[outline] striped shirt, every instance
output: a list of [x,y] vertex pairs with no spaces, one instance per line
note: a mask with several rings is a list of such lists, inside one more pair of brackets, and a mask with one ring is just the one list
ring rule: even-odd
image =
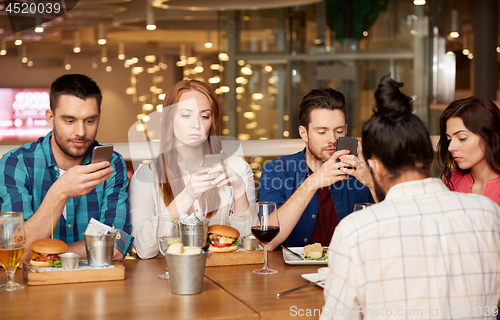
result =
[[[131,231],[129,212],[128,192],[127,188],[128,184],[125,162],[119,153],[113,152],[111,164],[114,170],[111,178],[100,184],[94,189],[84,196],[68,199],[66,203],[67,220],[62,215],[54,232],[54,238],[70,243],[85,239],[83,235],[91,217],[109,226],[114,226],[119,233],[116,237],[115,247],[125,255],[132,247],[133,237],[129,235]],[[49,189],[59,176],[59,170],[50,145],[51,131],[45,137],[41,137],[35,142],[26,144],[5,154],[0,160],[0,210],[23,212],[26,221],[37,211]],[[99,143],[95,140],[81,165],[85,165],[91,162],[93,147]]]
[[411,181],[395,185],[388,192],[385,201],[354,213],[342,220],[335,232],[329,248],[329,273],[324,290],[325,302],[321,319],[474,319],[495,318],[500,297],[500,261],[499,257],[500,243],[500,208],[488,198],[480,195],[451,192],[440,180],[433,178]]

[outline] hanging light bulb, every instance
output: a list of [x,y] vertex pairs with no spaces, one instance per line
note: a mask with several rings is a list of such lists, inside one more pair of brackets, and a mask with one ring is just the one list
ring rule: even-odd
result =
[[93,69],[97,69],[98,67],[98,65],[96,57],[92,57],[92,67]]
[[23,46],[22,47],[22,57],[21,61],[22,63],[26,63],[28,62],[27,51],[27,46],[25,45]]
[[18,32],[16,34],[16,39],[14,43],[14,44],[18,46],[22,45],[23,42],[21,38],[21,34],[22,33]]
[[66,70],[70,70],[71,69],[71,65],[68,57],[66,57],[65,60],[65,68]]
[[146,0],[146,29],[151,31],[156,30],[155,18],[153,8],[151,1],[152,0]]
[[450,37],[453,38],[457,38],[459,37],[458,26],[458,11],[454,9],[451,12],[451,17],[450,15],[451,20]]
[[222,52],[222,54],[221,52],[218,56],[221,61],[229,61],[229,57],[227,53]]
[[73,52],[76,53],[80,53],[81,51],[81,46],[80,33],[79,31],[75,31],[74,34],[74,43]]
[[210,31],[207,31],[206,36],[206,41],[204,45],[205,48],[209,49],[213,47],[213,44],[210,39]]
[[44,29],[42,25],[42,14],[37,10],[35,10],[35,26],[36,26],[34,30],[37,33],[43,33],[44,31]]
[[4,38],[2,38],[0,44],[0,55],[4,56],[5,55],[7,54],[6,42]]
[[125,46],[124,42],[120,42],[118,48],[118,59],[120,60],[124,60],[125,58]]
[[104,23],[100,22],[98,25],[98,44],[101,45],[105,45],[107,41],[106,42],[105,33],[105,28]]
[[102,63],[106,63],[108,60],[107,55],[107,51],[106,46],[103,46],[101,49],[101,61]]

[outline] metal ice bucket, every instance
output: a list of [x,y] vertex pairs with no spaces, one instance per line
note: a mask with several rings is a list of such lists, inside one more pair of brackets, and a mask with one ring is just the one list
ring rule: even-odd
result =
[[195,294],[202,292],[204,275],[206,260],[208,253],[192,254],[173,254],[167,253],[166,255],[170,277],[170,287],[172,293],[184,295]]
[[181,240],[184,246],[199,247],[204,247],[207,243],[209,220],[200,220],[200,222],[193,224],[185,224],[181,222],[180,225]]
[[87,258],[89,265],[93,267],[105,266],[113,264],[113,260],[114,246],[116,233],[108,235],[103,234],[98,236],[84,235]]

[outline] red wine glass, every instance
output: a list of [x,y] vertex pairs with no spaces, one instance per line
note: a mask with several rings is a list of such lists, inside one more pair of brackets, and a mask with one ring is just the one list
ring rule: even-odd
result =
[[279,226],[278,215],[276,209],[276,204],[273,202],[256,202],[256,212],[259,219],[259,225],[253,226],[252,229],[252,234],[263,244],[264,250],[264,264],[263,268],[258,270],[252,271],[257,274],[273,274],[279,272],[268,268],[267,263],[267,250],[266,245],[274,239],[278,235],[279,231]]

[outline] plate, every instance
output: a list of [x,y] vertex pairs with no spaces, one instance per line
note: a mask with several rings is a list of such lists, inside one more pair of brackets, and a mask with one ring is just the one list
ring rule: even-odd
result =
[[[311,282],[313,282],[318,280],[318,273],[311,273],[307,274],[303,274],[300,276],[307,280]],[[324,282],[320,282],[316,284],[316,285],[322,288],[324,288]]]
[[[317,260],[301,260],[297,257],[283,249],[282,248],[283,254],[284,262],[290,265],[327,265],[329,261],[325,260],[323,261]],[[302,247],[289,247],[289,249],[303,256],[303,252],[304,248]]]

